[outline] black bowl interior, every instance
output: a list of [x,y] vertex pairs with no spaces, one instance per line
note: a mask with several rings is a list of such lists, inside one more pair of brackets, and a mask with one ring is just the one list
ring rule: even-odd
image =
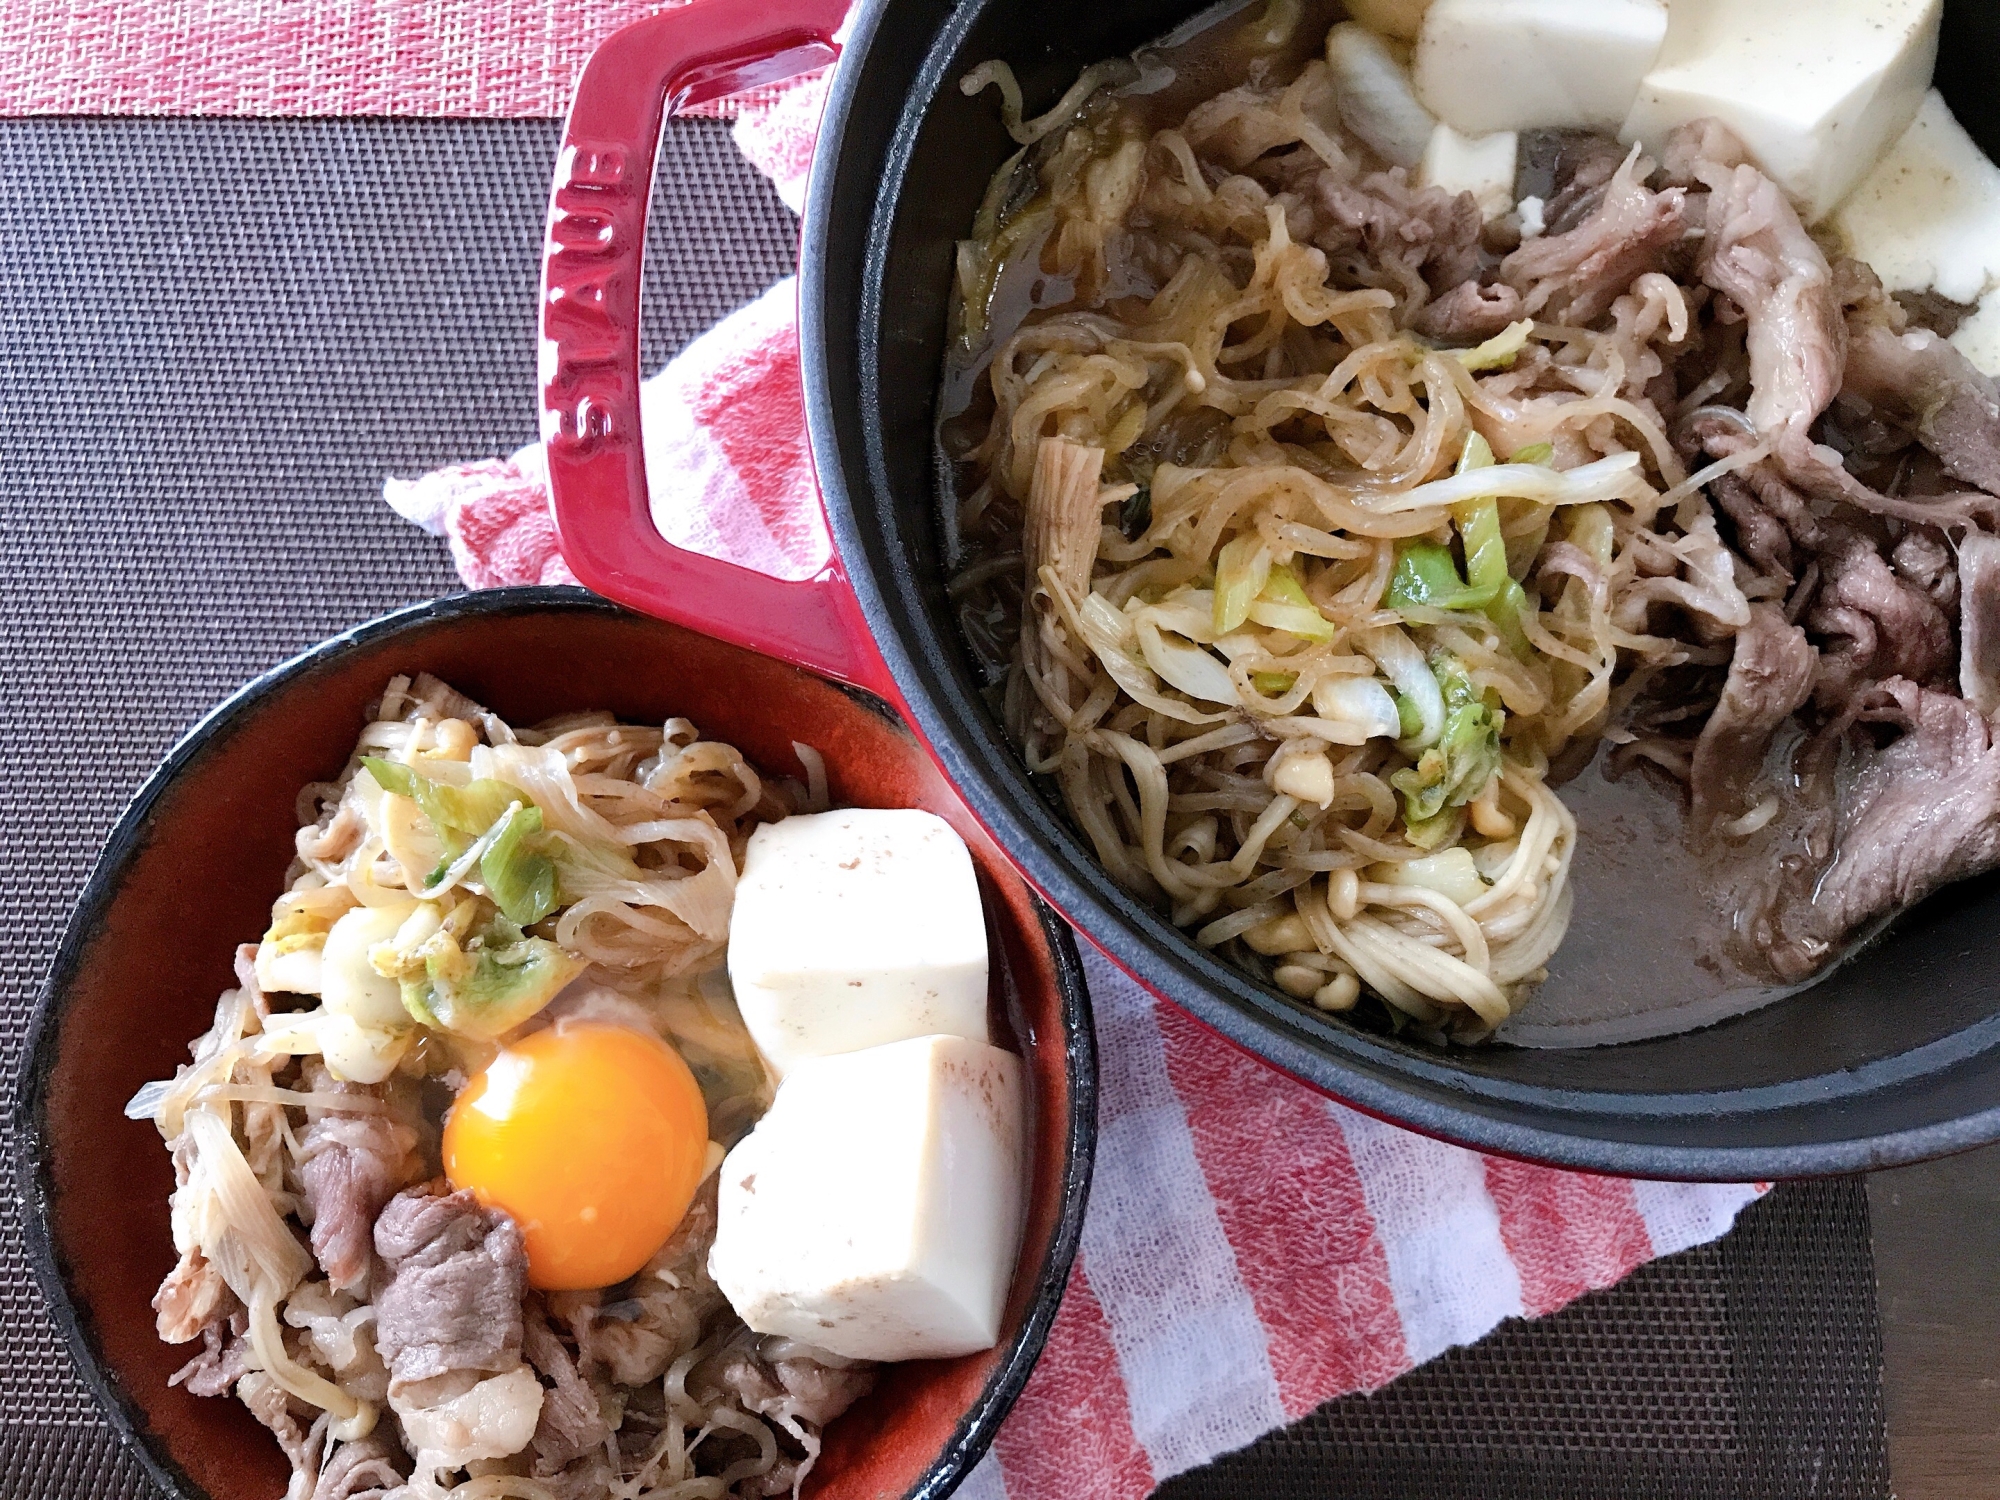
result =
[[[1802,1175],[1864,1168],[1962,1149],[2000,1136],[2000,961],[1985,939],[2000,921],[2000,880],[1979,880],[1942,893],[1876,946],[1803,993],[1703,1031],[1586,1050],[1440,1049],[1386,1037],[1306,1010],[1206,954],[1105,876],[1084,843],[1038,794],[984,703],[947,606],[932,453],[934,402],[945,340],[953,242],[967,230],[990,172],[1012,151],[990,96],[966,99],[955,81],[982,59],[1005,58],[1021,81],[1030,113],[1051,103],[1086,65],[1167,33],[1198,11],[1188,0],[1126,0],[1060,9],[1021,0],[868,0],[826,113],[809,206],[802,302],[808,408],[819,471],[838,543],[877,636],[925,734],[976,811],[1042,890],[1122,966],[1235,1042],[1344,1099],[1425,1131],[1511,1154],[1639,1175],[1729,1178]],[[2000,97],[1988,85],[2000,44],[2000,9],[1972,0],[1948,0],[1937,83],[1988,153],[2000,156]]]

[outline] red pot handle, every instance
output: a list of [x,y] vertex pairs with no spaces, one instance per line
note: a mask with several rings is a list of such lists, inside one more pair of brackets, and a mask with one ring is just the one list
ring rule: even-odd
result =
[[671,545],[655,527],[650,513],[640,428],[640,283],[654,163],[667,112],[796,75],[830,61],[848,0],[693,0],[618,30],[595,50],[578,81],[556,169],[544,250],[541,319],[542,424],[556,524],[563,556],[582,583],[613,600],[896,699],[895,690],[837,559],[809,580],[785,581]]

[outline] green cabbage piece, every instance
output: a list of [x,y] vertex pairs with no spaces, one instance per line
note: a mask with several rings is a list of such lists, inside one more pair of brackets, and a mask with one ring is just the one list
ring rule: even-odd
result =
[[1448,832],[1449,811],[1474,800],[1501,766],[1499,736],[1506,715],[1497,707],[1488,705],[1470,682],[1457,658],[1441,653],[1430,663],[1446,704],[1445,726],[1438,742],[1424,751],[1416,764],[1390,775],[1391,785],[1404,796],[1406,834],[1421,847],[1433,847]]
[[[1400,544],[1385,601],[1404,614],[1415,608],[1484,612],[1517,656],[1526,656],[1531,649],[1520,620],[1530,605],[1525,591],[1509,572],[1505,540],[1501,530],[1497,499],[1488,497],[1459,504],[1453,510],[1467,566],[1463,578],[1449,548],[1433,541],[1415,540]],[[1491,446],[1475,432],[1468,437],[1457,471],[1491,466],[1494,461]]]
[[449,845],[451,834],[462,835],[458,848],[463,849],[467,840],[485,834],[515,801],[532,808],[534,800],[523,790],[495,779],[481,778],[461,787],[427,777],[411,765],[365,756],[361,763],[384,790],[413,799]]
[[494,835],[479,858],[480,876],[493,899],[509,919],[525,927],[549,915],[557,906],[557,881],[554,863],[538,845],[543,823],[541,814],[526,791],[497,779],[481,778],[461,788],[426,776],[408,764],[364,756],[362,765],[385,791],[413,799],[432,824],[447,854],[425,883],[438,885],[455,860],[467,855],[475,841]]
[[479,1040],[495,1040],[534,1016],[588,965],[548,940],[521,936],[520,927],[501,917],[463,949],[442,933],[426,944],[423,975],[403,979],[400,993],[406,1011],[421,1024]]
[[480,860],[481,878],[490,896],[508,920],[522,927],[530,926],[551,914],[558,906],[558,879],[554,861],[540,850],[538,838],[544,824],[539,809],[530,804],[513,808]]

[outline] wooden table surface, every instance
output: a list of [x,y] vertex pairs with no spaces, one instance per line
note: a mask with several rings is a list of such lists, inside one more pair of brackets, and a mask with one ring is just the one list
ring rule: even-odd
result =
[[2000,1147],[1991,1147],[1946,1160],[1874,1174],[1867,1182],[1884,1350],[1884,1382],[1891,1476],[1899,1500],[1982,1500],[2000,1496],[2000,1260]]

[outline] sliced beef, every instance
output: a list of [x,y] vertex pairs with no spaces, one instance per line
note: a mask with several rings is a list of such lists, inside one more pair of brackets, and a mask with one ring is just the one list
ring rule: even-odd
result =
[[1956,609],[1959,595],[1959,580],[1957,567],[1950,544],[1939,532],[1913,527],[1891,549],[1890,560],[1898,575],[1920,589],[1949,615]]
[[733,1347],[712,1373],[718,1384],[735,1396],[744,1410],[782,1422],[792,1418],[820,1429],[838,1417],[873,1386],[876,1372],[872,1366],[831,1366],[803,1354],[769,1359],[754,1345]]
[[596,1291],[548,1293],[547,1305],[552,1317],[567,1325],[578,1350],[577,1362],[584,1374],[627,1387],[657,1382],[676,1358],[697,1346],[709,1321],[727,1305],[707,1270],[707,1256],[715,1234],[718,1177],[711,1174],[672,1236],[612,1302]]
[[376,1221],[372,1238],[388,1279],[377,1294],[377,1347],[391,1370],[391,1394],[409,1395],[415,1404],[423,1404],[423,1392],[410,1389],[446,1377],[505,1373],[520,1362],[523,1334],[522,1299],[526,1281],[526,1260],[519,1229],[508,1215],[481,1207],[470,1192],[447,1192],[440,1182],[402,1192],[390,1200]]
[[1545,233],[1561,234],[1577,227],[1600,205],[1606,187],[1627,155],[1627,149],[1610,136],[1578,130],[1552,129],[1522,132],[1519,141],[1518,196],[1542,198]]
[[1749,480],[1740,474],[1727,474],[1712,482],[1709,491],[1719,507],[1735,525],[1737,549],[1761,575],[1777,579],[1788,586],[1793,579],[1795,561],[1790,535],[1780,520],[1765,508]]
[[1765,958],[1784,979],[1804,979],[1871,923],[1926,896],[1943,885],[2000,864],[2000,753],[1987,720],[1958,697],[1897,678],[1878,686],[1858,708],[1858,719],[1903,731],[1886,749],[1862,748],[1838,798],[1832,857],[1822,868],[1805,868],[1782,886],[1762,928]]
[[582,1455],[601,1447],[612,1431],[601,1412],[596,1393],[579,1372],[574,1357],[550,1325],[538,1299],[531,1304],[525,1320],[523,1350],[529,1362],[547,1383],[531,1448],[537,1475],[549,1476],[561,1470]]
[[1665,269],[1691,229],[1684,189],[1649,190],[1638,178],[1636,151],[1614,172],[1594,210],[1573,229],[1531,239],[1509,254],[1500,266],[1500,279],[1522,295],[1525,312],[1559,322],[1585,326],[1604,314],[1642,273]]
[[203,1256],[199,1248],[190,1248],[166,1277],[153,1298],[158,1334],[163,1342],[175,1344],[191,1342],[240,1306],[218,1269]]
[[1344,174],[1330,169],[1320,174],[1317,187],[1318,210],[1314,241],[1335,262],[1361,257],[1393,266],[1412,293],[1426,288],[1435,295],[1475,278],[1481,266],[1482,216],[1471,193],[1449,194],[1435,187],[1413,188],[1401,168],[1351,181]]
[[1744,813],[1747,792],[1760,776],[1772,741],[1782,724],[1808,700],[1813,684],[1816,655],[1803,630],[1786,622],[1780,611],[1761,603],[1750,610],[1750,622],[1737,633],[1726,684],[1699,737],[1692,757],[1690,778],[1696,833],[1705,837],[1718,821]]
[[[1812,429],[1842,386],[1849,363],[1849,324],[1841,297],[1852,289],[1838,279],[1782,192],[1761,172],[1727,152],[1714,160],[1683,149],[1679,158],[1690,178],[1707,186],[1703,246],[1697,268],[1701,279],[1743,314],[1752,390],[1746,414],[1758,433],[1770,441],[1778,471],[1791,486],[1811,498],[1933,526],[1961,523],[1975,516],[2000,514],[1994,496],[1973,492],[1893,496],[1874,489],[1846,469],[1837,451],[1814,441]],[[1976,405],[1957,406],[1938,441],[1953,443],[1968,465],[1977,463]],[[1685,127],[1675,138],[1682,145],[1704,139],[1701,130]]]
[[1447,343],[1472,345],[1493,336],[1523,316],[1523,299],[1517,290],[1500,282],[1485,286],[1468,279],[1425,305],[1410,324],[1416,332]]
[[1937,455],[1948,475],[1993,494],[2000,494],[2000,390],[1960,352],[1936,333],[1920,327],[1897,331],[1879,321],[1850,316],[1848,357],[1842,391],[1911,430],[1916,438]]
[[[313,1254],[335,1287],[358,1292],[368,1281],[374,1221],[386,1204],[414,1175],[417,1131],[387,1115],[374,1113],[328,1113],[308,1124],[300,1143],[299,1165]],[[378,1093],[322,1077],[309,1080],[316,1091]]]
[[311,1476],[315,1465],[317,1442],[311,1435],[311,1426],[318,1412],[294,1400],[276,1380],[260,1369],[244,1373],[237,1383],[237,1396],[257,1419],[273,1434],[297,1475]]
[[1729,299],[1744,316],[1752,389],[1747,414],[1758,432],[1771,439],[1780,456],[1811,450],[1810,428],[1839,388],[1846,355],[1846,327],[1827,260],[1805,230],[1782,191],[1754,167],[1744,164],[1729,167],[1703,162],[1692,170],[1709,188],[1698,274],[1703,282]]
[[1729,171],[1751,160],[1749,149],[1731,129],[1713,117],[1704,117],[1675,128],[1668,136],[1661,155],[1661,174],[1668,183],[1690,188],[1705,185],[1712,176]]
[[1947,676],[1956,663],[1949,619],[1926,592],[1896,573],[1872,539],[1858,532],[1844,531],[1818,554],[1822,580],[1806,618],[1807,627],[1823,642],[1812,696],[1823,709],[1837,712],[1869,684],[1899,676],[1920,684],[1935,684]]
[[406,1461],[390,1435],[379,1425],[366,1437],[339,1445],[325,1461],[311,1495],[311,1500],[379,1500],[405,1483],[406,1477],[401,1467]]
[[[1767,462],[1713,479],[1708,488],[1713,499],[1735,527],[1737,550],[1758,573],[1789,586],[1796,575],[1798,562],[1793,527],[1805,532],[1800,544],[1808,548],[1815,544],[1818,526],[1806,501],[1784,486]],[[1703,407],[1676,424],[1673,435],[1677,449],[1691,470],[1699,468],[1707,461],[1735,456],[1756,443],[1757,436],[1743,413],[1723,407]]]
[[168,1384],[182,1386],[194,1395],[211,1398],[227,1395],[241,1376],[250,1368],[250,1348],[247,1336],[247,1315],[239,1309],[227,1322],[212,1322],[202,1329],[203,1351],[170,1377]]
[[2000,707],[2000,538],[1984,532],[1972,532],[1961,542],[1958,554],[1958,572],[1960,587],[1960,645],[1959,686],[1961,694],[1981,715],[1991,718]]

